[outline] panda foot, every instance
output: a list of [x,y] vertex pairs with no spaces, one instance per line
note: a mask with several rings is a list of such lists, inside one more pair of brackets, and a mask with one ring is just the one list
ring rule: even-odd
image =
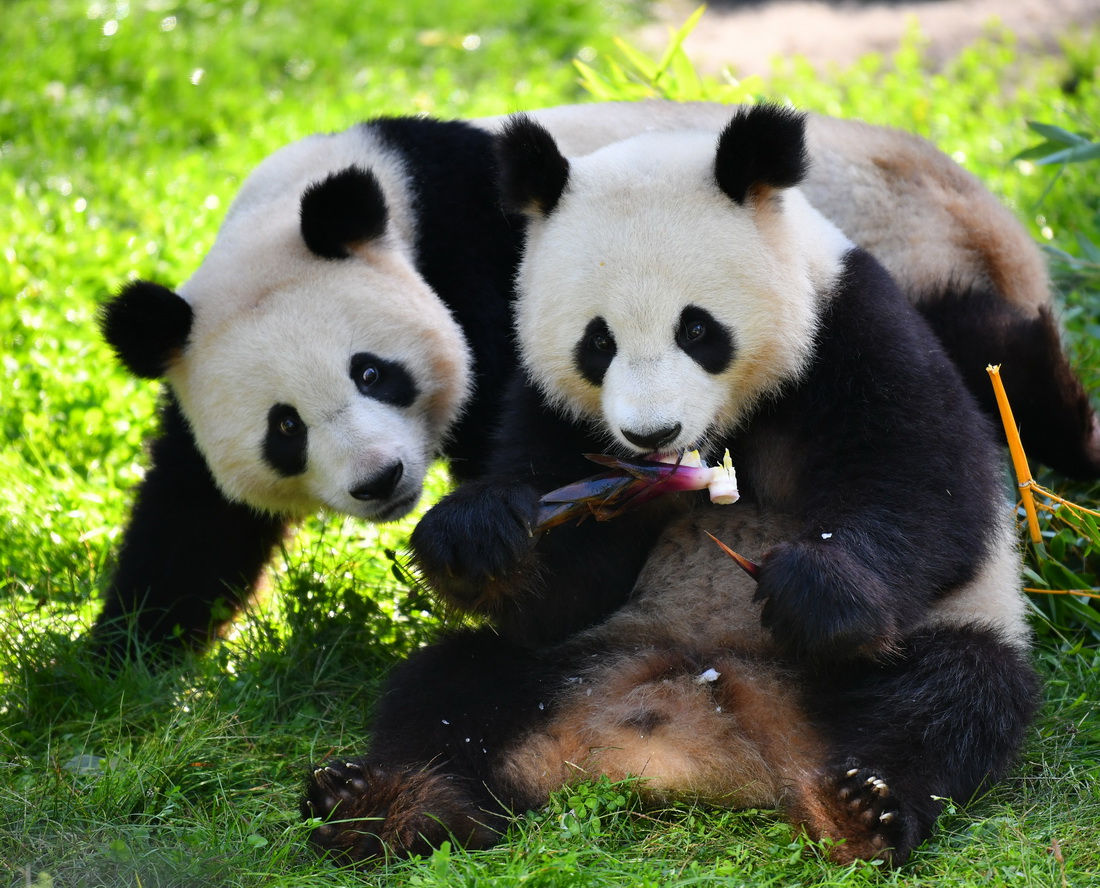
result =
[[463,789],[461,780],[431,768],[387,769],[372,765],[364,759],[336,760],[312,771],[301,806],[302,817],[324,821],[313,829],[309,842],[342,865],[368,863],[388,857],[427,856],[445,840],[453,839],[470,848],[487,848],[499,840],[499,831],[488,825],[501,816],[483,811]]
[[834,824],[824,832],[832,839],[844,841],[831,847],[828,854],[837,862],[847,863],[857,859],[873,860],[880,859],[891,865],[900,865],[914,846],[908,835],[911,831],[907,815],[888,784],[877,771],[850,761],[839,769],[839,773],[826,782],[826,793],[823,798],[829,818]]
[[878,771],[850,760],[826,771],[796,792],[787,809],[792,822],[803,827],[813,840],[827,840],[826,854],[836,863],[847,864],[857,860],[881,860],[889,866],[900,866],[918,843],[920,830],[915,815],[910,812]]

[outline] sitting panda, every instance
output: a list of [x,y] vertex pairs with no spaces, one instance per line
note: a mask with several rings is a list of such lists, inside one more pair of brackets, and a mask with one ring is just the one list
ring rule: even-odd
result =
[[[511,813],[544,805],[550,793],[573,781],[636,775],[641,799],[658,805],[684,799],[735,807],[777,806],[840,862],[876,858],[897,866],[930,834],[945,797],[964,801],[1002,775],[1018,751],[1037,701],[1011,512],[1001,490],[1001,457],[993,432],[939,343],[878,262],[813,209],[798,186],[805,178],[804,117],[784,108],[760,106],[738,112],[718,138],[706,133],[646,134],[567,162],[547,130],[522,117],[506,130],[499,145],[505,202],[531,216],[517,287],[516,326],[526,377],[512,392],[491,471],[433,506],[414,531],[416,558],[434,581],[450,578],[451,603],[489,614],[504,627],[453,631],[397,667],[384,689],[366,755],[335,760],[311,774],[302,804],[314,844],[345,862],[423,853],[449,837],[478,849],[497,842]],[[682,493],[603,523],[558,527],[533,537],[540,494],[585,473],[584,450],[666,455],[696,447],[712,457],[728,447],[738,472],[741,502],[720,507]],[[752,582],[703,535],[705,530],[761,564]],[[539,638],[546,621],[561,637]]]
[[[493,182],[492,133],[502,125],[500,117],[466,122],[398,118],[375,120],[340,133],[310,137],[273,154],[246,180],[202,266],[177,292],[151,282],[133,281],[104,307],[103,335],[125,365],[140,377],[167,379],[168,395],[147,474],[139,484],[102,614],[92,632],[95,644],[119,653],[130,640],[116,629],[129,616],[140,646],[201,646],[217,631],[213,605],[221,599],[229,613],[247,599],[290,522],[321,508],[376,522],[398,518],[413,508],[429,462],[442,452],[460,482],[481,474],[508,377],[516,363],[510,335],[511,280],[519,254],[521,222],[500,212]],[[1040,255],[1023,230],[976,180],[923,140],[896,131],[826,118],[811,118],[809,144],[816,163],[806,184],[811,199],[889,267],[974,377],[973,388],[988,398],[984,363],[1011,357],[1004,376],[1033,455],[1076,475],[1098,472],[1093,414],[1062,353],[1050,310],[1048,284]],[[657,102],[561,107],[536,113],[572,155],[644,130],[720,129],[730,111],[722,105]]]

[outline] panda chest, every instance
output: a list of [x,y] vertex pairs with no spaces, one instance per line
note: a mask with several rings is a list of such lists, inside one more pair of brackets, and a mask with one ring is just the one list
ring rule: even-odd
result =
[[731,451],[734,457],[740,491],[743,498],[763,506],[785,509],[794,507],[806,485],[813,482],[807,475],[808,455],[812,442],[799,440],[790,430],[766,421],[753,423],[747,433],[739,437]]

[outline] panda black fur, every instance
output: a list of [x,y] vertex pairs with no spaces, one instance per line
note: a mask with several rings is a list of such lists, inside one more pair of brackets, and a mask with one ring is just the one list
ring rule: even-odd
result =
[[[290,521],[321,507],[376,521],[398,517],[414,503],[425,461],[441,448],[459,481],[478,476],[515,357],[509,338],[510,279],[519,256],[519,222],[500,213],[492,178],[490,134],[502,125],[500,117],[465,123],[400,118],[376,120],[342,133],[305,139],[274,154],[247,180],[205,262],[178,293],[146,281],[133,283],[105,307],[105,336],[133,373],[170,381],[160,435],[151,443],[151,466],[138,488],[105,606],[93,634],[101,646],[127,643],[115,629],[129,615],[141,643],[200,644],[211,638],[213,604],[220,598],[233,609],[249,596]],[[854,238],[875,251],[956,349],[975,390],[986,396],[985,362],[1010,359],[1003,373],[1033,455],[1074,474],[1096,473],[1094,416],[1060,349],[1041,257],[1021,227],[978,183],[923,140],[895,131],[826,118],[811,119],[810,151],[818,160],[805,188]],[[730,111],[720,105],[655,102],[561,107],[536,112],[569,154],[578,155],[641,130],[719,129]],[[322,416],[369,416],[382,418],[371,436],[346,425],[326,452]],[[352,358],[359,378],[385,370],[386,386],[361,387],[352,379]],[[281,315],[270,308],[281,299],[290,309]],[[915,218],[922,238],[908,237]]]
[[[945,797],[964,801],[1002,775],[1016,755],[1037,701],[1012,520],[1000,488],[1000,455],[991,429],[941,347],[879,264],[812,209],[795,186],[803,163],[800,116],[763,105],[736,116],[718,141],[700,134],[643,136],[564,164],[547,132],[521,119],[501,139],[505,200],[533,215],[518,283],[517,328],[529,383],[514,391],[490,475],[443,499],[414,531],[421,563],[447,552],[448,567],[492,602],[497,618],[534,641],[545,619],[567,634],[533,646],[493,629],[454,631],[398,667],[384,690],[366,756],[340,759],[313,771],[301,810],[325,821],[312,834],[315,845],[344,861],[426,852],[450,837],[476,848],[494,844],[512,812],[544,805],[550,792],[577,780],[636,775],[641,798],[656,804],[685,799],[736,807],[777,806],[840,862],[873,858],[900,865],[930,834]],[[585,472],[578,442],[590,450],[646,451],[730,447],[743,496],[733,507],[686,502],[681,513],[644,514],[630,532],[610,540],[605,532],[624,519],[554,529],[529,542],[538,495]],[[762,564],[756,587],[704,536],[705,530]],[[614,546],[641,552],[645,563],[616,577],[602,569]],[[603,604],[606,618],[594,624],[583,606],[570,632],[557,615],[593,598]],[[495,581],[469,574],[478,560],[493,566]]]

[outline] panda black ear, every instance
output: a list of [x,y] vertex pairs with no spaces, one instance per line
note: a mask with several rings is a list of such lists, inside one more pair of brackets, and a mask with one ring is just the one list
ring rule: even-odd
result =
[[531,215],[548,215],[556,206],[566,186],[569,175],[569,164],[549,132],[526,115],[518,114],[508,121],[496,139],[496,152],[498,167],[498,186],[502,202],[506,210]]
[[720,134],[715,161],[715,176],[720,189],[737,203],[741,205],[750,194],[762,188],[781,189],[797,185],[806,177],[809,162],[805,144],[805,114],[773,104],[759,104],[739,111]]
[[388,211],[381,187],[372,172],[353,165],[331,174],[321,181],[311,184],[303,193],[300,204],[300,226],[303,239],[311,252],[323,258],[342,259],[351,256],[350,247],[357,243],[373,240],[385,233]]
[[136,281],[127,285],[111,300],[103,305],[100,312],[100,328],[105,339],[123,365],[136,376],[151,379],[160,378],[185,347],[192,327],[193,313],[190,304],[172,290],[157,284],[143,281]]

